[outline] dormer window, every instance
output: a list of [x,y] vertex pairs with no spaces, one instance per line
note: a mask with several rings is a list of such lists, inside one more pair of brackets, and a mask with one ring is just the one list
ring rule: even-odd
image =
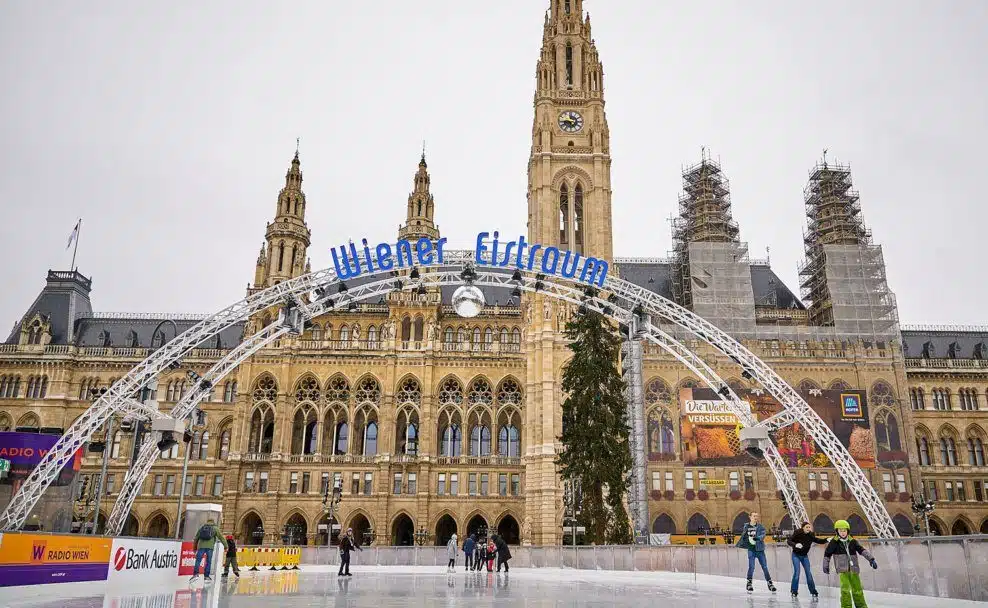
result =
[[97,339],[99,346],[104,347],[108,347],[112,346],[112,342],[111,337],[109,331],[104,329],[100,333]]
[[936,349],[931,340],[924,343],[922,353],[923,358],[936,358]]
[[984,342],[980,342],[975,346],[974,353],[974,358],[980,360],[988,360],[988,345]]
[[947,352],[949,358],[954,359],[958,358],[960,351],[960,345],[956,342],[952,342],[948,348],[948,354]]

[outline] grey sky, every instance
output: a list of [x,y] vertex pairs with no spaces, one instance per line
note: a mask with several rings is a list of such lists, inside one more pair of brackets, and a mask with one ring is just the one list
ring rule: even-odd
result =
[[[479,230],[525,233],[526,167],[531,140],[532,96],[546,0],[323,2],[95,2],[5,2],[0,5],[0,279],[0,331],[6,332],[35,298],[48,268],[68,268],[67,238],[78,216],[85,218],[77,266],[94,280],[94,308],[105,311],[211,312],[242,297],[299,135],[301,150],[314,269],[330,264],[329,247],[365,236],[373,242],[395,238],[424,137],[440,229],[453,245],[468,247]],[[866,222],[883,249],[903,322],[983,323],[988,290],[984,265],[984,146],[988,138],[985,62],[988,57],[988,3],[982,0],[686,2],[643,0],[585,0],[605,70],[605,92],[612,139],[615,255],[666,256],[671,241],[668,217],[675,212],[682,165],[698,162],[701,145],[710,148],[731,181],[734,214],[755,258],[770,246],[773,267],[794,291],[802,254],[803,186],[822,149],[852,167]]]

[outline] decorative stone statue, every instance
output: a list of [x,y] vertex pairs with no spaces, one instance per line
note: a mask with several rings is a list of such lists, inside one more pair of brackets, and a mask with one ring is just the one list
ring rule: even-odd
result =
[[522,541],[525,546],[530,546],[532,543],[532,528],[531,521],[530,517],[526,516],[523,523],[523,530]]

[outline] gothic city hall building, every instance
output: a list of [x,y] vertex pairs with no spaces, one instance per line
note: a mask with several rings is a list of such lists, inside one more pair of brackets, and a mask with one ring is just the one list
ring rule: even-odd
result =
[[[519,295],[509,288],[483,287],[486,303],[478,317],[460,318],[452,308],[452,288],[404,289],[318,317],[300,336],[285,336],[254,354],[216,385],[192,426],[192,438],[160,453],[123,527],[126,535],[165,537],[181,525],[177,502],[222,504],[222,529],[243,544],[328,544],[350,526],[361,541],[382,544],[443,544],[454,533],[497,531],[513,544],[570,543],[564,487],[556,465],[562,421],[561,371],[570,354],[563,331],[573,307],[539,293]],[[729,333],[778,372],[831,427],[884,499],[900,535],[925,534],[925,523],[911,511],[914,494],[937,500],[929,524],[934,535],[988,533],[988,328],[941,326],[900,328],[895,297],[886,282],[882,249],[862,221],[867,204],[858,197],[849,168],[823,159],[811,167],[805,191],[792,193],[793,204],[806,207],[805,253],[798,286],[784,284],[766,261],[752,258],[733,215],[726,172],[705,154],[685,170],[672,229],[674,248],[665,258],[614,258],[610,144],[603,63],[582,0],[551,0],[536,66],[527,204],[529,240],[610,261],[610,272],[692,310]],[[154,351],[207,316],[98,313],[92,278],[77,271],[49,270],[43,287],[0,347],[0,430],[60,434],[92,403],[93,390],[109,386]],[[737,420],[714,407],[714,393],[664,351],[646,344],[643,369],[648,529],[679,536],[733,528],[755,510],[769,526],[792,527],[771,470],[739,447]],[[309,272],[310,229],[301,163],[297,151],[270,211],[248,295]],[[774,436],[818,532],[845,518],[859,535],[870,532],[866,516],[814,440],[794,424]],[[157,380],[157,404],[168,410],[191,388],[190,370],[201,375],[245,338],[278,318],[273,307],[203,343]],[[141,441],[157,441],[142,425],[118,420],[106,446],[108,465],[98,519],[105,521]],[[415,169],[398,239],[438,239],[442,202],[433,198],[425,155]],[[770,416],[777,404],[733,360],[681,331],[677,334],[759,412]],[[82,463],[83,483],[72,506],[77,523],[93,515],[103,455],[86,450]],[[338,485],[343,493],[331,520],[324,498]]]

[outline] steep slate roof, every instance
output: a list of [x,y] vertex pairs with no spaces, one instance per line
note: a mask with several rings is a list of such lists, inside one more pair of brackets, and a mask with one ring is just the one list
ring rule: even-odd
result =
[[[200,322],[197,317],[165,314],[153,315],[100,317],[79,319],[76,323],[77,338],[75,342],[76,346],[103,346],[100,336],[105,331],[109,332],[111,346],[128,348],[134,345],[127,339],[131,331],[136,332],[138,340],[137,347],[144,348],[151,347],[153,332],[160,326],[167,342]],[[197,346],[201,348],[230,348],[240,343],[243,337],[244,322],[240,322],[225,329],[219,334],[219,344],[214,337]]]
[[42,290],[21,319],[16,321],[6,343],[18,343],[21,323],[37,313],[50,318],[52,333],[52,344],[59,344],[63,345],[68,343],[76,314],[92,312],[89,296],[92,280],[76,272],[63,272],[49,271],[46,280],[46,285]]
[[906,357],[916,358],[923,357],[927,358],[988,359],[988,328],[972,328],[941,326],[920,326],[913,328],[908,327],[902,330],[903,350]]

